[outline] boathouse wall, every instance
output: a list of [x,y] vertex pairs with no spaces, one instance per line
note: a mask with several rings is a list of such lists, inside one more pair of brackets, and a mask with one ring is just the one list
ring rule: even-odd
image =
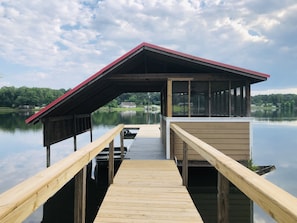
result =
[[[166,135],[170,134],[170,135],[169,140],[164,140],[166,147],[167,158],[182,160],[183,158],[183,144],[181,140],[177,136],[173,137],[170,133],[170,124],[172,123],[176,124],[183,129],[196,137],[209,144],[225,154],[238,161],[248,161],[251,157],[251,136],[250,120],[241,119],[213,119],[215,118],[209,119],[210,118],[202,119],[188,118],[187,120],[180,118],[166,118],[168,119],[163,119],[162,124],[163,128],[161,128],[167,132],[162,132],[162,138]],[[204,159],[198,154],[193,149],[189,148],[188,153],[188,159],[192,161],[204,161]]]

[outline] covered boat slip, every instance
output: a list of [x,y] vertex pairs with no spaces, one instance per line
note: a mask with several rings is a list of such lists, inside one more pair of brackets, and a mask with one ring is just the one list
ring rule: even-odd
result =
[[171,160],[124,160],[114,179],[114,183],[109,188],[95,220],[94,223],[105,222],[203,222],[185,186],[182,186],[182,180],[175,163]]
[[[160,129],[162,141],[165,146],[166,159],[172,159],[169,138],[169,132],[170,119],[177,118],[193,119],[198,117],[205,118],[248,117],[250,113],[250,90],[252,84],[267,80],[270,75],[190,55],[147,43],[142,43],[96,73],[66,93],[26,120],[27,123],[43,122],[44,132],[44,145],[47,149],[47,164],[50,165],[50,146],[73,136],[76,151],[76,136],[87,131],[91,132],[90,137],[92,142],[92,113],[112,100],[124,93],[133,92],[159,92],[162,121]],[[250,159],[249,140],[249,131],[244,130],[249,126],[245,126],[242,130],[242,135],[238,135],[233,144],[225,144],[224,150],[237,160],[246,160]],[[216,133],[214,138],[209,143],[221,144],[223,137],[228,139],[234,135],[232,132]],[[238,154],[235,150],[239,141],[243,141]],[[130,158],[140,158],[135,152],[131,151]],[[200,159],[199,155],[193,154],[192,159]],[[190,130],[198,133],[192,125]],[[181,157],[179,152],[177,159]],[[156,156],[162,155],[157,152]],[[225,127],[221,126],[224,132]]]
[[[74,138],[74,147],[76,151],[76,136],[87,131],[91,131],[90,138],[92,142],[92,113],[117,97],[124,93],[139,92],[160,92],[161,121],[160,125],[148,125],[136,126],[138,133],[133,143],[126,153],[126,157],[113,182],[113,160],[114,149],[113,140],[109,142],[109,155],[108,174],[111,185],[95,221],[114,222],[139,222],[140,220],[154,222],[172,222],[176,221],[191,222],[201,222],[201,219],[185,187],[187,180],[188,161],[208,160],[200,154],[193,150],[193,146],[185,146],[185,140],[177,135],[180,130],[173,132],[171,125],[184,130],[203,140],[237,161],[247,161],[250,157],[250,127],[249,122],[241,118],[250,116],[251,91],[251,85],[266,80],[270,75],[190,55],[143,42],[66,93],[26,120],[27,124],[42,122],[44,127],[44,145],[47,149],[47,157],[50,158],[50,145],[72,137]],[[183,162],[183,183],[173,159]],[[84,183],[84,177],[77,174],[78,182],[75,187],[79,193],[79,185]],[[81,213],[76,222],[82,222],[85,213]],[[85,205],[82,198],[77,200],[81,206]],[[133,128],[134,126],[125,125],[125,128]],[[121,139],[124,131],[118,129],[121,133]],[[121,151],[125,150],[121,144]],[[48,167],[51,159],[48,159]],[[78,206],[77,210],[83,209]],[[234,121],[235,116],[238,120]]]

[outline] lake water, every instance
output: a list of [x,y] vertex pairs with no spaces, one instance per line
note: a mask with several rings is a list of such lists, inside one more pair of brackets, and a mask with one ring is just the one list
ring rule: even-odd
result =
[[[24,122],[27,116],[19,114],[0,114],[0,193],[1,193],[45,168],[46,158],[42,140],[42,125],[28,126]],[[259,119],[255,118],[252,124],[252,151],[253,163],[257,165],[268,165],[272,164],[276,166],[276,170],[265,175],[264,177],[295,196],[297,196],[297,164],[296,160],[297,154],[297,117],[291,117],[288,119],[277,119],[273,118]],[[113,112],[111,113],[96,113],[93,118],[94,127],[93,132],[94,139],[99,137],[117,124],[122,123],[128,124],[155,123],[159,123],[159,114],[131,113],[121,113]],[[62,159],[73,152],[73,138],[51,146],[51,160],[52,164]],[[254,223],[261,223],[272,222],[272,219],[266,214],[256,205],[254,205]],[[42,218],[42,207],[24,222],[30,223],[41,222]],[[77,137],[78,149],[89,142],[89,134],[85,133]]]

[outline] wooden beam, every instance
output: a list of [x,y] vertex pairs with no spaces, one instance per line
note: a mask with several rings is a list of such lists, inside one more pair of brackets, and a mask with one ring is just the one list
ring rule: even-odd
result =
[[246,85],[245,89],[246,91],[246,116],[249,117],[251,116],[251,90],[250,83],[247,82]]
[[47,145],[46,148],[46,167],[49,167],[51,164],[51,156],[50,149],[50,145]]
[[238,162],[232,159],[208,144],[190,134],[175,124],[171,124],[171,129],[184,141],[193,149],[197,152],[239,189],[255,202],[265,211],[278,222],[297,222],[297,198],[247,168]]
[[108,171],[108,179],[109,185],[113,183],[114,173],[114,140],[112,140],[109,145],[109,163],[108,168],[109,166]]
[[188,102],[187,100],[188,106],[188,117],[191,117],[191,82],[189,79],[188,84]]
[[212,103],[211,105],[212,101],[211,88],[211,82],[208,82],[208,99],[207,97],[208,103],[208,116],[211,117],[212,109]]
[[244,92],[244,88],[242,85],[240,88],[240,97],[241,103],[240,108],[241,106],[240,111],[240,116],[245,116],[245,103]]
[[182,172],[183,186],[188,186],[188,147],[186,143],[184,141],[183,144],[183,157],[182,168]]
[[174,137],[175,135],[173,131],[172,130],[168,130],[170,131],[170,159],[174,159],[175,155],[175,137]]
[[172,80],[168,80],[167,83],[167,117],[172,117]]
[[228,179],[224,177],[221,173],[218,172],[218,183],[217,187],[218,191],[217,201],[218,205],[218,223],[229,223],[229,183]]
[[75,183],[74,202],[74,223],[85,223],[86,217],[86,169],[87,169],[85,165],[78,173],[75,177]]
[[232,97],[231,92],[232,86],[231,81],[229,81],[229,85],[228,96],[228,116],[231,117],[232,115]]
[[200,81],[226,81],[230,80],[235,81],[242,81],[244,77],[240,76],[234,75],[235,76],[225,75],[221,73],[131,73],[129,74],[118,74],[107,77],[108,80],[115,81],[123,81],[127,82],[132,81],[140,81],[149,79],[150,80],[157,80],[157,81],[170,79],[176,81],[185,81],[189,80]]
[[122,130],[120,134],[120,143],[121,155],[121,159],[123,162],[124,158],[124,131]]
[[76,117],[74,114],[73,119],[73,125],[74,131],[73,135],[74,143],[74,151],[77,151],[77,133],[76,135],[77,130],[76,121]]
[[93,126],[92,119],[90,116],[90,142],[93,142]]

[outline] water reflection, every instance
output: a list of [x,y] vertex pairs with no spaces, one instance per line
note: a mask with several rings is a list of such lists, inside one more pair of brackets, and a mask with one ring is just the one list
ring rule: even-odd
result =
[[[272,172],[267,174],[263,177],[297,197],[297,165],[296,161],[297,151],[297,121],[296,117],[294,118],[286,119],[286,121],[281,122],[273,120],[265,121],[257,121],[253,123],[253,157],[254,163],[261,165],[264,164],[273,164],[277,168]],[[260,222],[266,223],[275,222],[256,205],[255,206],[255,223]]]
[[251,112],[251,115],[259,120],[265,120],[276,121],[280,121],[289,120],[287,121],[293,120],[297,120],[297,110],[291,111],[272,110],[257,110]]
[[[202,217],[204,222],[211,223],[218,223],[217,194],[217,179],[218,173],[216,169],[211,167],[189,167],[189,185],[188,189],[194,202]],[[244,195],[241,191],[237,189],[234,185],[230,184],[229,196],[229,223],[249,223],[253,222],[253,204],[248,197]]]
[[17,113],[11,112],[13,113],[0,114],[0,130],[7,132],[11,132],[12,133],[18,130],[21,131],[33,130],[38,131],[42,129],[42,125],[40,124],[32,125],[28,125],[25,123],[25,119],[31,115],[31,113]]
[[[296,161],[297,149],[297,116],[284,117],[286,114],[272,113],[260,113],[254,114],[255,118],[252,127],[253,149],[252,147],[253,162],[257,165],[267,165],[272,164],[276,166],[276,170],[264,176],[267,179],[271,181],[295,196],[297,196],[297,165]],[[11,113],[0,116],[0,193],[33,175],[45,168],[45,151],[42,144],[42,127],[40,124],[34,125],[26,125],[24,120],[28,117],[23,114]],[[159,114],[154,114],[138,112],[128,115],[117,112],[95,112],[92,117],[94,127],[93,138],[97,138],[104,134],[107,130],[120,123],[131,124],[154,123],[159,123]],[[189,189],[194,199],[197,197],[197,201],[202,198],[201,202],[197,204],[198,209],[204,217],[206,222],[216,222],[216,183],[213,182],[213,186],[208,185],[208,176],[214,175],[214,181],[216,180],[216,174],[207,173],[207,175],[197,175],[189,178],[196,181],[190,182]],[[232,187],[231,194],[231,208],[238,208],[242,206],[242,210],[232,209],[232,213],[240,213],[241,216],[245,216],[245,220],[232,220],[232,222],[245,222],[266,223],[274,221],[256,205],[251,205],[245,196]],[[59,143],[52,146],[52,161],[55,163],[73,152],[73,140],[69,139],[64,142]],[[25,221],[31,223],[44,221],[50,222],[49,217],[54,214],[45,215],[43,218],[43,208],[42,207]],[[79,148],[88,143],[89,139],[89,134],[82,134],[77,139]],[[54,203],[52,198],[44,209],[48,213],[55,213],[48,210],[54,210],[49,203]],[[94,188],[97,190],[98,185],[94,181],[90,181],[90,192]],[[238,203],[238,197],[245,204]],[[254,207],[254,211],[247,207]],[[101,187],[100,191],[105,191]],[[94,192],[94,197],[98,196]]]

